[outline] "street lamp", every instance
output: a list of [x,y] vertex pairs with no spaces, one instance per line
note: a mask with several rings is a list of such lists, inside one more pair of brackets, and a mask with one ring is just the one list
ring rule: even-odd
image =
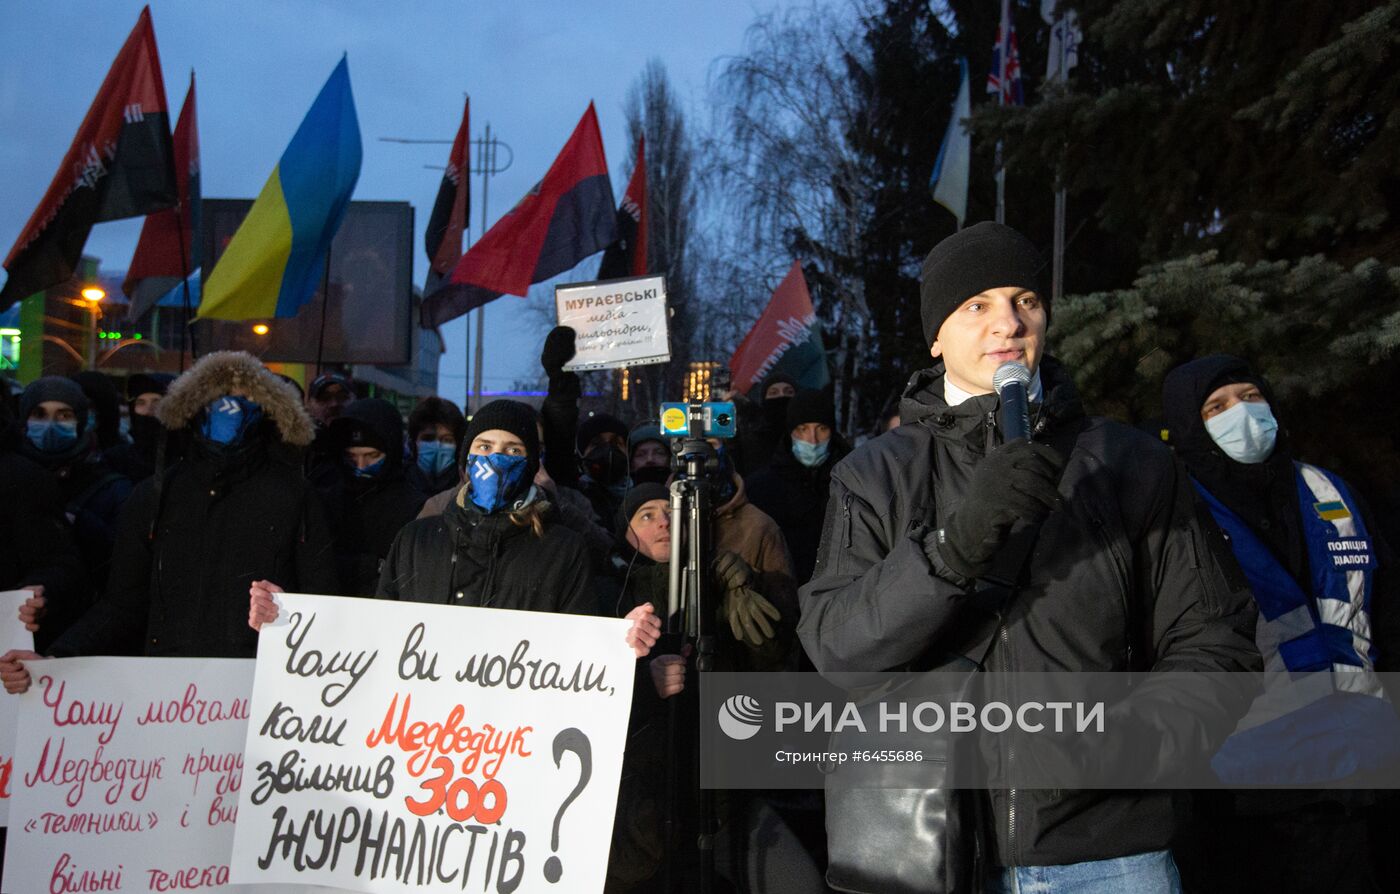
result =
[[98,323],[101,313],[101,302],[106,296],[105,290],[97,286],[93,285],[82,288],[80,293],[83,299],[87,301],[90,312],[88,339],[87,366],[88,370],[95,370],[97,363],[97,343]]
[[252,328],[253,334],[260,336],[264,336],[268,334],[270,330],[268,325],[264,323],[257,323]]

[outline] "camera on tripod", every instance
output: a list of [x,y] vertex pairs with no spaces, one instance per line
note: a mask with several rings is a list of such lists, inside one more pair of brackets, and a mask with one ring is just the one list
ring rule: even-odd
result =
[[714,402],[690,403],[669,402],[661,404],[660,427],[663,435],[671,438],[686,437],[732,439],[737,433],[735,406],[732,402]]

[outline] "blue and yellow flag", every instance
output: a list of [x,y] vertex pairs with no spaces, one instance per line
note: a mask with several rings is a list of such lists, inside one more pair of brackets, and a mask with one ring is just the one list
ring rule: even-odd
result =
[[360,171],[362,156],[361,139],[349,80],[347,60],[343,57],[319,94],[252,207],[204,284],[198,319],[238,320],[293,317],[311,299],[323,278],[329,246],[344,217]]

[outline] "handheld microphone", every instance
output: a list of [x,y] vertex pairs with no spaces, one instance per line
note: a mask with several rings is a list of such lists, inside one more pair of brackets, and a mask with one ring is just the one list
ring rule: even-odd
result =
[[1000,399],[1000,421],[1003,433],[1003,441],[1008,442],[1018,438],[1030,439],[1030,429],[1028,403],[1028,391],[1031,375],[1027,367],[1015,361],[1007,361],[999,366],[993,375],[993,386]]

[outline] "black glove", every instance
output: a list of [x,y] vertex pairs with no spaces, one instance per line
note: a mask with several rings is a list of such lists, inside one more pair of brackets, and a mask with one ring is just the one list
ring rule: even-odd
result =
[[1057,485],[1065,464],[1065,458],[1049,445],[1018,439],[1007,443],[988,454],[976,467],[960,505],[947,519],[935,543],[942,560],[953,572],[970,580],[980,577],[990,570],[993,559],[1016,521],[1038,522],[1046,517],[1059,502]]
[[563,366],[576,355],[576,332],[572,327],[556,326],[548,335],[545,341],[540,360],[543,368],[549,378],[555,378],[563,373]]

